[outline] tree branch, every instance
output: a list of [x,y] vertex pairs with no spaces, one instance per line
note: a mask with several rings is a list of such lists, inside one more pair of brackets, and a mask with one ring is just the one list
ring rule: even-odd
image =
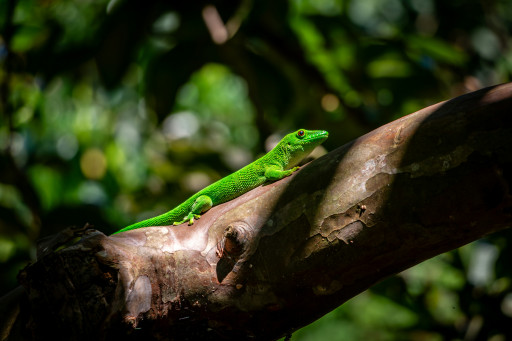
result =
[[436,255],[455,248],[510,225],[512,220],[511,182],[512,178],[512,83],[485,89],[434,105],[381,127],[305,166],[296,174],[279,182],[258,188],[230,202],[213,208],[192,226],[144,228],[109,237],[90,229],[80,243],[56,252],[50,252],[22,272],[20,279],[27,302],[21,303],[16,323],[29,325],[23,331],[26,339],[53,337],[71,339],[146,337],[153,339],[276,339],[311,322],[381,280]]

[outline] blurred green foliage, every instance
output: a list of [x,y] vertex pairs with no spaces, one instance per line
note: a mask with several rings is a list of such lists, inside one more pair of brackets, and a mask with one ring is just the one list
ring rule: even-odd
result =
[[[140,1],[0,0],[0,291],[5,292],[16,285],[16,272],[35,256],[35,240],[71,225],[82,225],[87,222],[106,232],[112,232],[127,224],[166,211],[203,186],[235,170],[265,152],[265,147],[283,133],[300,127],[329,129],[331,136],[325,146],[330,150],[384,123],[434,103],[485,86],[510,81],[512,70],[511,30],[512,2],[505,0],[485,1],[397,0],[251,0],[198,2]],[[512,320],[510,231],[506,231],[421,264],[372,288],[294,335],[295,340],[504,340],[512,338],[509,326]]]

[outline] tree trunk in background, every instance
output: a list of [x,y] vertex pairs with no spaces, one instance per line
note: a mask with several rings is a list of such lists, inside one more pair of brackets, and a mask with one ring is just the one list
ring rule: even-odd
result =
[[379,128],[305,166],[292,177],[256,189],[230,202],[213,208],[192,226],[142,228],[110,237],[90,229],[78,244],[44,255],[20,274],[21,287],[0,299],[3,339],[107,339],[128,338],[150,340],[180,339],[277,339],[313,321],[379,281],[429,258],[475,240],[487,234],[510,226],[512,219],[512,83],[474,92],[427,108]]

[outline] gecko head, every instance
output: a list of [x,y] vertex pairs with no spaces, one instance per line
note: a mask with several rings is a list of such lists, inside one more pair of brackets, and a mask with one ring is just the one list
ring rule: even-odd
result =
[[280,143],[282,148],[286,150],[286,152],[289,156],[289,160],[287,168],[291,168],[297,164],[313,151],[313,149],[325,141],[328,137],[328,132],[323,130],[310,130],[300,129],[285,136]]

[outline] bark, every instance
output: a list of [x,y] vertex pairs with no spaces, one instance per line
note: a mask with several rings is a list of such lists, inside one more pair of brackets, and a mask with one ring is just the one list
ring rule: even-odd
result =
[[213,208],[192,226],[144,228],[109,237],[95,230],[88,230],[79,243],[61,250],[44,252],[38,261],[24,269],[20,276],[21,288],[0,300],[0,304],[11,298],[3,314],[3,334],[15,339],[98,339],[127,338],[151,340],[172,339],[276,339],[308,324],[379,281],[429,258],[510,226],[512,219],[512,87],[512,83],[478,91],[429,107],[379,128],[305,166],[293,176],[272,184],[260,187],[230,202]]

